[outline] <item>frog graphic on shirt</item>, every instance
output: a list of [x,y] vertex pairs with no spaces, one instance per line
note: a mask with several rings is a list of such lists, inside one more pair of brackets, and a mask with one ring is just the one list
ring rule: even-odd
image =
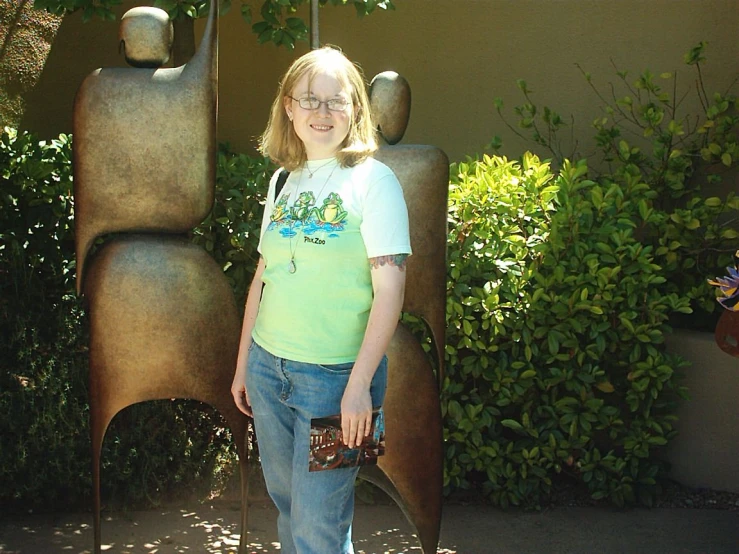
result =
[[295,203],[290,210],[290,214],[294,220],[300,221],[305,224],[312,213],[312,209],[315,203],[315,197],[312,191],[306,191],[301,193]]
[[[299,195],[292,206],[288,206],[289,195],[282,196],[275,206],[270,216],[270,222],[268,230],[277,230],[283,238],[289,238],[301,233],[307,238],[319,234],[325,238],[339,238],[338,232],[343,231],[347,224],[348,212],[344,209],[342,197],[336,192],[329,193],[320,206],[315,206],[316,202],[314,191],[305,191]],[[315,244],[325,244],[324,240],[319,241],[311,240]]]
[[343,222],[347,216],[347,211],[343,210],[343,201],[337,193],[332,192],[324,199],[322,207],[313,209],[313,213],[318,221],[323,224],[328,224],[335,226]]
[[270,217],[271,222],[275,222],[278,223],[283,221],[289,217],[289,211],[287,205],[288,200],[286,196],[283,195],[275,206],[272,213]]

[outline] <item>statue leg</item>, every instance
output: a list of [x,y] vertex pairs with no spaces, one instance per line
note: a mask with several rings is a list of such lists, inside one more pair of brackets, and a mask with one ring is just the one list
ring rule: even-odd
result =
[[[233,402],[228,403],[226,399],[219,404],[213,404],[216,409],[223,415],[232,432],[233,439],[237,447],[239,459],[240,486],[241,498],[241,517],[240,526],[241,530],[238,553],[242,554],[247,554],[248,515],[249,471],[248,442],[248,418],[238,410]],[[230,397],[230,387],[229,389],[229,399]]]
[[90,425],[92,452],[93,523],[94,537],[94,554],[101,554],[101,505],[100,478],[102,446],[107,429],[115,414],[121,409],[111,405],[100,386],[100,375],[105,371],[100,371],[91,351],[89,367],[90,375],[90,396],[89,400],[90,408]]
[[[94,554],[101,554],[101,507],[100,484],[100,467],[102,446],[107,428],[114,417],[123,407],[112,410],[99,394],[92,394],[92,391],[100,391],[95,384],[99,375],[104,372],[94,371],[91,363],[90,411],[91,423],[92,460]],[[248,444],[247,445],[248,420],[241,412],[228,406],[220,406],[213,404],[224,417],[232,432],[233,439],[237,446],[239,460],[241,507],[239,554],[247,554],[249,473]]]
[[[241,531],[239,545],[239,550],[240,554],[247,554],[248,536],[248,500],[249,484],[248,457],[247,448],[243,446],[242,451],[239,455],[239,463],[241,486]],[[242,442],[245,442],[246,436],[244,436]]]
[[440,534],[443,467],[442,433],[440,403],[437,383],[425,353],[415,337],[401,324],[398,328],[389,348],[388,388],[385,402],[386,454],[379,459],[378,466],[363,468],[359,476],[377,485],[395,500],[417,532],[424,554],[435,554]]
[[91,399],[90,403],[91,415],[92,468],[93,508],[94,554],[101,554],[101,514],[100,481],[100,463],[102,444],[109,421],[104,423]]

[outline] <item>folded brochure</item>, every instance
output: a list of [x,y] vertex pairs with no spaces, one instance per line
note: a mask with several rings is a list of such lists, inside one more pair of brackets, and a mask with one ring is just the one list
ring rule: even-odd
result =
[[353,467],[367,465],[376,465],[378,457],[385,453],[385,433],[384,414],[381,407],[372,412],[372,427],[369,435],[363,438],[362,444],[356,448],[349,448],[344,444],[341,426],[341,414],[311,419],[309,459],[309,471],[320,471],[348,467]]

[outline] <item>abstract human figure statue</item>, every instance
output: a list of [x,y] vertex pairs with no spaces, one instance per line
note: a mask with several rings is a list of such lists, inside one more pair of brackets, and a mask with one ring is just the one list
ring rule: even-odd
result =
[[[397,145],[405,132],[410,112],[410,89],[406,80],[393,72],[383,72],[372,80],[370,92],[373,114],[386,145],[380,148],[375,157],[391,168],[401,183],[409,212],[410,232],[414,253],[408,259],[405,296],[403,311],[419,316],[427,323],[433,340],[439,381],[443,375],[445,328],[448,171],[448,157],[439,148],[423,145]],[[397,502],[417,531],[424,554],[436,553],[440,530],[443,468],[442,433],[439,388],[426,354],[418,341],[401,322],[397,329],[389,350],[388,385],[385,401],[386,441],[386,455],[380,458],[377,466],[364,467],[359,476],[379,486]]]
[[98,69],[86,78],[78,91],[74,106],[75,158],[75,207],[77,258],[78,262],[77,287],[79,292],[85,273],[87,255],[96,238],[108,233],[139,230],[179,233],[187,232],[202,221],[209,212],[213,203],[215,174],[217,85],[217,21],[209,23],[199,51],[188,64],[175,68],[156,68],[167,61],[172,40],[171,24],[166,13],[152,8],[133,8],[122,19],[120,36],[126,59],[138,67]]
[[[74,107],[77,288],[87,298],[90,320],[90,401],[93,474],[95,552],[100,553],[100,453],[106,429],[117,412],[135,403],[154,399],[191,398],[213,405],[230,425],[239,449],[242,486],[242,528],[240,551],[246,551],[247,465],[245,442],[247,420],[232,403],[230,388],[238,347],[240,324],[233,294],[218,264],[204,251],[180,235],[200,223],[213,206],[215,180],[218,2],[213,2],[200,49],[187,65],[175,68],[157,68],[167,61],[173,35],[167,14],[154,8],[136,8],[124,14],[120,35],[127,60],[134,68],[99,69],[87,77],[78,91]],[[117,235],[89,255],[95,240],[109,232]]]

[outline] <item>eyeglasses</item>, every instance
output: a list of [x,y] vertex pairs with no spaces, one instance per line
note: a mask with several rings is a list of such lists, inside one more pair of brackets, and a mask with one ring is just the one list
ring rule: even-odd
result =
[[321,104],[326,104],[329,111],[342,112],[350,105],[350,102],[342,98],[333,98],[326,101],[321,101],[315,97],[306,97],[296,98],[289,96],[292,100],[297,101],[300,107],[306,110],[316,110],[320,108]]

